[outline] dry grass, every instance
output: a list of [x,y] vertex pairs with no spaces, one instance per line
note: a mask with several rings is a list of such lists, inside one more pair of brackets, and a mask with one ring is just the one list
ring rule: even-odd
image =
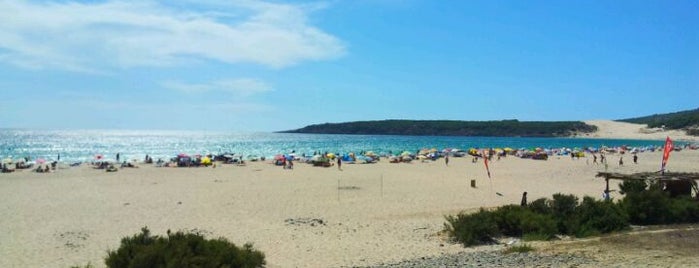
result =
[[638,266],[651,267],[686,267],[695,266],[699,261],[699,256],[695,255],[699,248],[699,225],[677,225],[675,226],[657,226],[594,238],[565,241],[550,242],[537,247],[539,252],[546,254],[573,253],[595,259],[604,264],[608,264],[615,267],[634,267]]

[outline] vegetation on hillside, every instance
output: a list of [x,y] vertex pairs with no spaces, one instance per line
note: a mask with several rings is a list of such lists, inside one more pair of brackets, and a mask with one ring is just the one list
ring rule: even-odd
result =
[[696,109],[664,114],[656,114],[648,116],[618,120],[617,121],[641,124],[647,124],[651,128],[663,127],[669,129],[681,129],[686,130],[688,135],[699,135],[699,108]]
[[284,133],[343,134],[393,135],[436,136],[485,136],[508,137],[556,137],[569,136],[580,133],[587,133],[596,131],[597,127],[576,121],[542,122],[535,121],[523,122],[516,120],[490,121],[466,121],[444,120],[383,120],[381,121],[366,121],[339,123],[330,123],[311,125],[296,130],[282,131]]

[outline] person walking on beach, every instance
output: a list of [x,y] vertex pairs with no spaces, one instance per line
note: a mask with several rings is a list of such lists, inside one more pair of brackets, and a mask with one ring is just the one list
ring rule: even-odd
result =
[[340,157],[337,157],[337,162],[338,170],[342,171],[341,167],[342,163],[342,161]]
[[447,167],[449,163],[449,156],[447,153],[445,156],[445,163]]
[[527,191],[523,192],[521,201],[520,205],[523,207],[526,207],[527,205],[527,192],[525,192]]
[[594,154],[592,154],[593,158],[593,164],[597,164],[597,156]]
[[58,153],[57,160],[58,161],[60,161],[60,153]]
[[619,162],[619,166],[623,166],[623,157],[620,157]]
[[116,155],[116,162],[119,162],[120,160],[120,155],[118,152]]
[[633,160],[634,164],[637,164],[637,160],[638,158],[637,154],[634,154],[633,156]]

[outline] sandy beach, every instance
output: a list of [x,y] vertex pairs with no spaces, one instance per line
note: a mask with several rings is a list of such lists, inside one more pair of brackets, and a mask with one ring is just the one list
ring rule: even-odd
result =
[[[297,163],[292,171],[264,162],[249,162],[246,166],[220,165],[215,168],[168,168],[142,164],[137,168],[123,168],[111,174],[85,165],[45,174],[25,170],[0,175],[0,230],[0,267],[65,267],[90,263],[102,268],[106,250],[118,248],[121,237],[133,235],[146,225],[155,234],[165,234],[167,230],[198,231],[210,238],[224,237],[239,245],[249,242],[266,254],[268,267],[330,267],[367,266],[425,257],[494,249],[490,247],[465,248],[448,242],[441,234],[445,222],[444,217],[465,210],[519,203],[522,192],[528,191],[529,201],[561,192],[601,198],[605,181],[594,176],[606,166],[592,164],[592,159],[553,156],[544,161],[507,157],[490,163],[492,178],[488,178],[482,161],[473,164],[470,157],[450,159],[448,167],[443,160],[394,164],[384,160],[375,164],[343,165],[342,172],[335,167],[323,168]],[[624,156],[625,166],[618,166],[619,154],[608,155],[608,171],[628,173],[659,170],[661,152],[639,153],[639,164],[633,164],[629,155]],[[699,172],[699,150],[684,150],[672,153],[668,167],[672,171]],[[668,254],[657,261],[680,264],[676,255]],[[469,187],[471,179],[476,181],[476,188]],[[619,138],[630,138],[626,134],[619,132]],[[615,191],[612,198],[621,198]]]

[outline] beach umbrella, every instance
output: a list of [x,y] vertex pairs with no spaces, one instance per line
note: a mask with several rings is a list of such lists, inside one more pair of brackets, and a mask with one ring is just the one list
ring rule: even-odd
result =
[[205,165],[211,164],[211,159],[208,157],[204,157],[201,159],[201,163]]
[[36,163],[41,165],[42,164],[46,163],[46,160],[42,158],[40,158],[35,161]]
[[6,158],[2,160],[2,163],[6,164],[10,164],[13,163],[13,160],[10,158]]
[[95,154],[95,159],[98,160],[100,160],[104,158],[105,157],[101,154],[97,154],[96,156]]

